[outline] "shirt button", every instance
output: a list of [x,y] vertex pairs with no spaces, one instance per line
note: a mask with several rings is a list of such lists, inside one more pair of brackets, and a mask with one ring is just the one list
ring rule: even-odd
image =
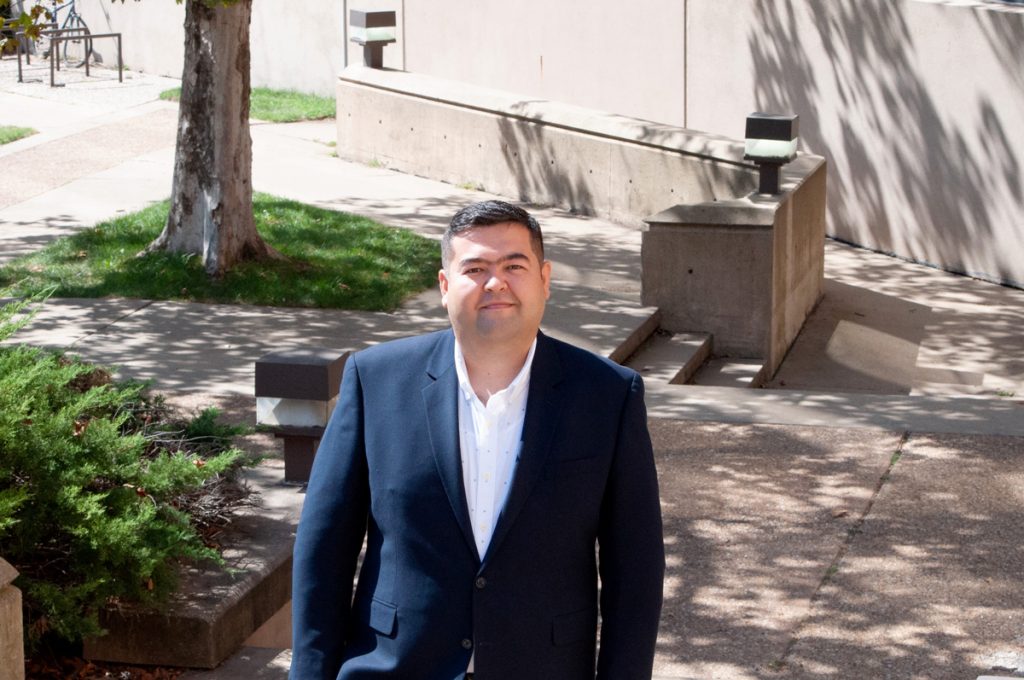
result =
[[461,645],[464,649],[468,650],[472,648],[473,644],[471,640],[469,639],[463,639],[461,643]]
[[475,585],[477,589],[482,589],[486,587],[487,583],[487,579],[481,576],[475,580]]

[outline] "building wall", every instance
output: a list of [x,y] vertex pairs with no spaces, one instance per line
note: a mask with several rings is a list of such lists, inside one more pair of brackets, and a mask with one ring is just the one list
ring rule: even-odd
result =
[[544,0],[446,0],[442,2],[407,2],[405,11],[406,65],[408,70],[479,85],[675,125],[683,126],[685,90],[684,11],[687,3],[679,0],[561,0],[557,3]]
[[[336,77],[343,67],[344,0],[304,0],[300,3],[286,0],[254,0],[250,32],[252,85],[311,92],[333,97]],[[79,10],[93,32],[122,32],[124,63],[131,69],[177,78],[182,75],[185,5],[170,0],[118,1],[104,0],[76,0]],[[107,63],[114,63],[116,57],[107,41],[97,41],[97,47]]]
[[[253,83],[331,94],[347,50],[350,64],[360,62],[360,47],[346,44],[343,22],[347,8],[396,10],[399,18],[399,42],[385,48],[385,66],[517,93],[524,98],[562,102],[706,132],[741,138],[746,115],[755,110],[793,111],[801,115],[802,149],[830,159],[828,231],[834,236],[900,256],[1024,287],[1024,136],[1015,129],[1024,113],[1024,7],[991,0],[630,0],[583,0],[500,2],[493,0],[305,0],[299,5],[281,0],[253,0]],[[131,67],[174,76],[181,75],[183,7],[169,0],[118,3],[107,0],[78,0],[91,27],[124,31],[126,63]]]
[[692,127],[741,137],[743,116],[751,110],[791,110],[800,114],[802,149],[829,158],[829,233],[842,239],[948,269],[1024,287],[1024,136],[1019,130],[1024,113],[1024,8],[990,2],[905,0],[712,0],[690,2],[688,121]]

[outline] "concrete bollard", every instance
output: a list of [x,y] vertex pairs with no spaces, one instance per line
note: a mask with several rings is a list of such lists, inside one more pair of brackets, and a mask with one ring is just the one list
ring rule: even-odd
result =
[[285,468],[285,481],[304,482],[308,481],[317,446],[337,399],[343,367],[349,353],[322,348],[303,348],[271,353],[257,360],[255,368],[255,395],[257,399],[257,424],[271,426],[276,436],[284,440]]
[[11,584],[19,573],[7,562],[0,557],[0,680],[24,680],[24,653],[21,591]]

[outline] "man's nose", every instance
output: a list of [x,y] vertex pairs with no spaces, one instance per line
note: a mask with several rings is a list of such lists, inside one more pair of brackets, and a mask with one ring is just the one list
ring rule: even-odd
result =
[[490,273],[485,284],[485,289],[489,291],[501,290],[507,287],[507,283],[504,277],[500,271],[496,271]]

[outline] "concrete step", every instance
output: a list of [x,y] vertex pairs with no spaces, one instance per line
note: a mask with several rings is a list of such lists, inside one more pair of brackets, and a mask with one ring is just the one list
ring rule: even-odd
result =
[[291,662],[291,650],[250,647],[244,647],[219,667],[213,670],[189,671],[180,676],[180,680],[286,680]]
[[[661,316],[660,311],[654,308],[639,308],[634,311],[639,312],[639,316],[634,313],[618,322],[618,327],[617,331],[622,340],[618,342],[614,350],[606,355],[613,361],[622,364],[631,356],[657,331]],[[606,314],[606,318],[616,318],[624,315],[620,314],[616,316]]]
[[304,496],[300,486],[283,483],[283,461],[271,459],[245,471],[246,482],[258,494],[256,506],[239,510],[223,535],[222,547],[226,568],[196,564],[183,570],[180,587],[165,610],[156,612],[127,607],[103,613],[100,621],[109,634],[85,642],[83,653],[87,659],[137,664],[199,668],[215,668],[233,654],[267,621],[282,616],[281,611],[290,600],[292,546]]
[[724,357],[715,357],[706,361],[689,382],[690,384],[706,386],[753,388],[760,387],[764,381],[764,366],[762,360]]
[[703,333],[670,333],[659,329],[650,335],[642,345],[625,361],[625,365],[639,372],[647,383],[655,382],[678,385],[686,384],[710,355],[712,344],[711,335]]

